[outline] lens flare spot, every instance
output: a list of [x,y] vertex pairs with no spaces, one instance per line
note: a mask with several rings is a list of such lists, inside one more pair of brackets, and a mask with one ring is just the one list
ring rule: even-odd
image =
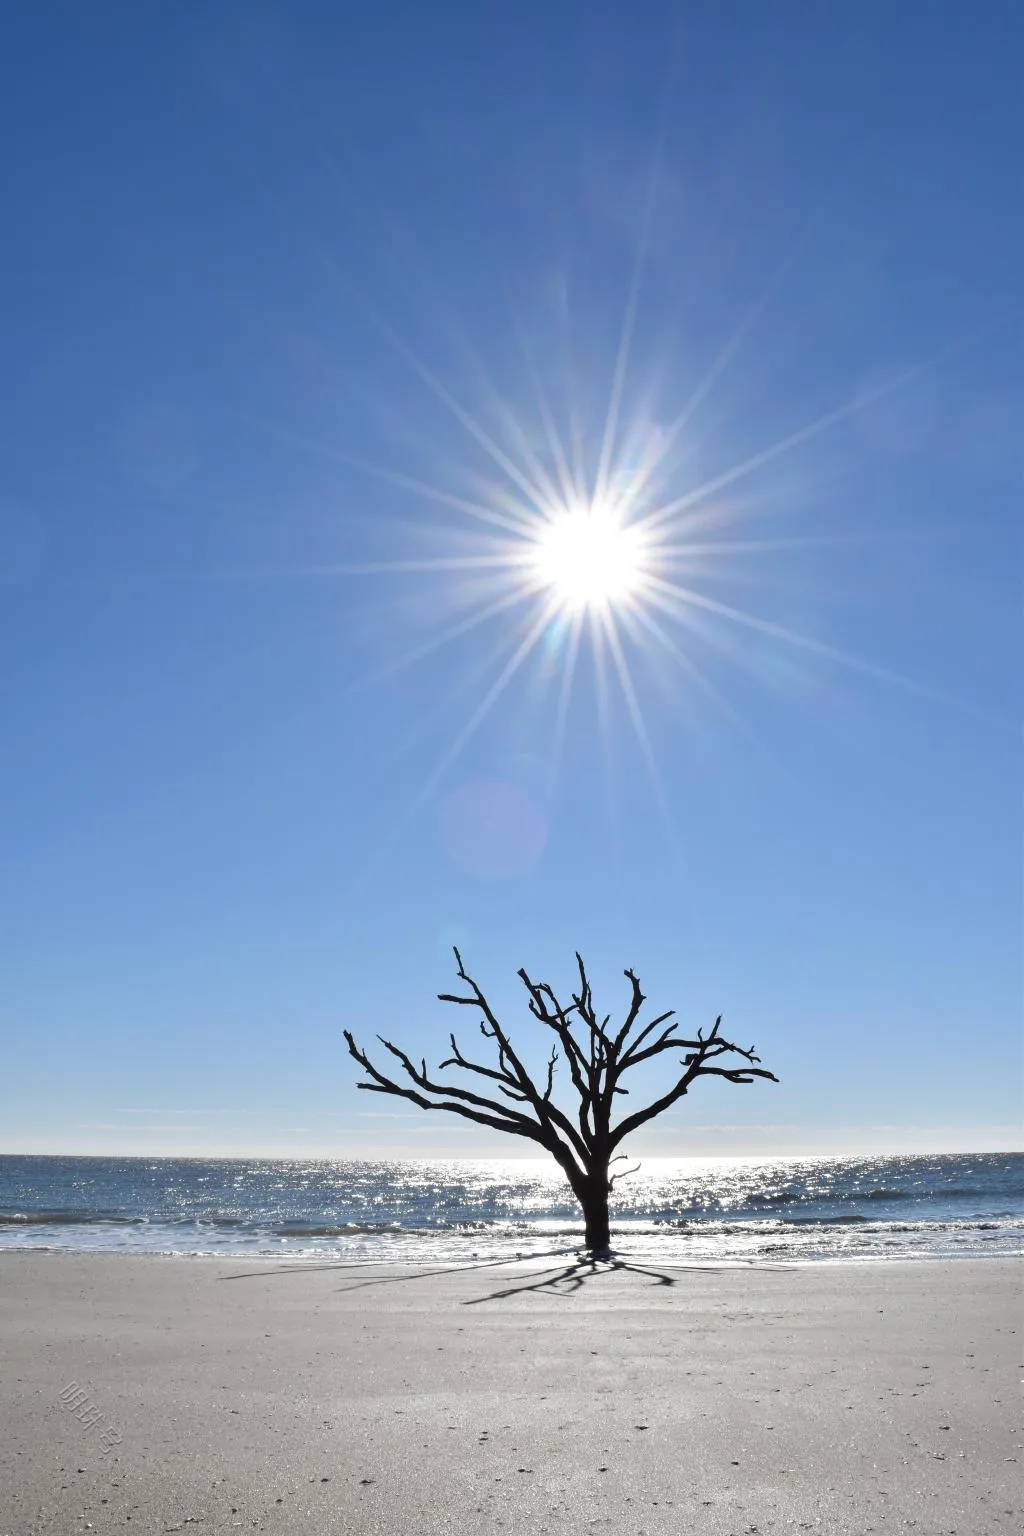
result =
[[512,879],[530,874],[542,859],[547,835],[547,820],[537,800],[523,788],[503,780],[477,780],[461,785],[448,798],[442,811],[442,827],[446,852],[453,863],[464,872],[482,880]]

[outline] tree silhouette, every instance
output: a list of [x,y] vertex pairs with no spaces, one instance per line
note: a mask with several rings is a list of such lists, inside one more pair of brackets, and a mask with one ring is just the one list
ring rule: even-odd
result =
[[[347,1029],[343,1032],[349,1051],[370,1080],[357,1083],[360,1089],[402,1097],[427,1110],[442,1109],[488,1127],[537,1142],[552,1156],[564,1172],[585,1216],[585,1247],[598,1254],[609,1251],[609,1195],[617,1179],[636,1169],[609,1172],[626,1154],[615,1151],[631,1133],[675,1105],[700,1076],[718,1077],[739,1085],[758,1078],[778,1081],[774,1074],[758,1065],[760,1057],[720,1036],[721,1016],[706,1036],[701,1030],[694,1039],[682,1037],[672,1009],[641,1025],[640,1016],[646,998],[632,969],[624,971],[632,992],[623,1023],[611,1030],[611,1015],[598,1019],[584,962],[576,955],[580,986],[565,1006],[547,982],[534,982],[524,968],[517,972],[526,990],[530,1013],[555,1035],[542,1086],[532,1079],[476,981],[467,973],[457,948],[458,975],[468,992],[439,995],[439,1000],[479,1010],[481,1035],[495,1042],[495,1065],[485,1065],[466,1058],[451,1033],[451,1056],[439,1064],[438,1072],[453,1068],[491,1083],[500,1098],[431,1077],[424,1057],[418,1067],[402,1048],[379,1035],[380,1043],[400,1064],[408,1082],[395,1081],[377,1068]],[[683,1052],[669,1087],[650,1103],[612,1123],[616,1096],[629,1094],[621,1080],[627,1071],[672,1051]],[[577,1102],[573,1117],[553,1101],[556,1068],[561,1058],[566,1063]]]

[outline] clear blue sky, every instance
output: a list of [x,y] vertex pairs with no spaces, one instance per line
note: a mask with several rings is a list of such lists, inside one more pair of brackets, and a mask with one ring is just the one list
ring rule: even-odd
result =
[[[340,1029],[388,1033],[436,1060],[444,1045],[452,940],[512,1021],[519,964],[561,984],[581,948],[611,1010],[632,964],[654,1002],[754,1041],[782,1084],[700,1092],[638,1145],[662,1153],[1010,1146],[1020,1140],[1021,1074],[1020,546],[1022,407],[1021,7],[1013,3],[590,4],[48,3],[9,11],[0,75],[2,390],[0,481],[0,1147],[6,1150],[513,1154],[528,1147],[356,1092]],[[666,509],[632,591],[584,614],[570,687],[573,619],[551,620],[524,529],[560,512],[556,444],[593,486],[606,444],[606,502],[629,521]]]

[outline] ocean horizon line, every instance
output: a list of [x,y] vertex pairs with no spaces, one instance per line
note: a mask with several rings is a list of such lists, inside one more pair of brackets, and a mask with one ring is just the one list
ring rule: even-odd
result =
[[[473,1164],[483,1163],[550,1166],[553,1177],[564,1177],[548,1155],[525,1152],[462,1152],[412,1153],[402,1149],[285,1151],[127,1150],[117,1149],[85,1151],[62,1149],[41,1151],[16,1147],[0,1149],[0,1158],[17,1158],[136,1161],[245,1162],[344,1163]],[[681,1163],[778,1162],[816,1160],[866,1160],[884,1158],[1003,1156],[1024,1156],[1024,1137],[1017,1141],[987,1145],[950,1145],[938,1143],[900,1147],[882,1143],[842,1149],[823,1149],[816,1145],[779,1151],[714,1152],[710,1151],[648,1152],[632,1149],[629,1155],[648,1163]]]

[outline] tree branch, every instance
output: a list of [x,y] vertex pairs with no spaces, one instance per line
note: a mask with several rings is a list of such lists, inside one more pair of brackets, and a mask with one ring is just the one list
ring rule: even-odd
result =
[[[479,985],[470,977],[456,948],[457,972],[467,991],[439,994],[441,1001],[479,1009],[481,1035],[493,1043],[497,1063],[489,1065],[466,1056],[451,1032],[451,1055],[439,1064],[439,1072],[455,1069],[492,1085],[500,1099],[431,1076],[424,1058],[417,1066],[405,1051],[380,1035],[380,1043],[400,1065],[406,1081],[396,1080],[376,1066],[347,1029],[343,1032],[350,1053],[370,1080],[357,1083],[360,1089],[400,1097],[424,1109],[440,1109],[508,1134],[518,1135],[542,1145],[561,1166],[586,1211],[589,1234],[593,1201],[604,1198],[603,1238],[594,1238],[595,1245],[607,1241],[607,1195],[619,1179],[639,1170],[639,1166],[610,1174],[610,1167],[625,1160],[625,1154],[610,1155],[630,1134],[677,1103],[700,1076],[716,1076],[739,1086],[763,1079],[778,1082],[774,1074],[761,1066],[753,1048],[745,1049],[721,1036],[719,1016],[708,1034],[698,1029],[695,1039],[680,1034],[673,1009],[660,1013],[642,1026],[639,1021],[646,998],[634,971],[624,971],[631,994],[622,1024],[610,1034],[610,1016],[598,1019],[591,984],[581,955],[577,953],[578,988],[566,1006],[548,982],[535,982],[523,968],[518,974],[526,990],[530,1014],[556,1035],[540,1086],[533,1080]],[[612,1125],[614,1096],[629,1092],[620,1082],[626,1071],[671,1052],[679,1052],[679,1076],[658,1098]],[[557,1065],[564,1056],[575,1095],[577,1125],[553,1099]]]
[[573,1085],[579,1097],[578,1119],[580,1136],[588,1151],[592,1144],[593,1130],[588,1120],[593,1097],[590,1066],[572,1032],[571,1017],[576,1005],[566,1010],[548,983],[534,983],[522,967],[518,973],[529,995],[529,1009],[534,1016],[558,1035],[570,1072]]
[[[405,1087],[385,1077],[357,1045],[349,1031],[343,1031],[350,1053],[375,1081],[356,1085],[358,1089],[401,1097],[426,1110],[439,1109],[448,1111],[500,1131],[521,1135],[546,1145],[540,1126],[496,1103],[480,1099],[480,1104],[489,1106],[493,1113],[486,1113],[463,1102],[434,1101],[415,1089]],[[447,1089],[432,1089],[431,1092],[448,1093]]]
[[[721,1023],[720,1015],[707,1038],[698,1031],[698,1038],[694,1041],[673,1039],[662,1042],[640,1054],[636,1060],[679,1046],[689,1051],[681,1063],[686,1069],[671,1089],[647,1106],[624,1119],[612,1132],[611,1143],[617,1146],[630,1134],[644,1124],[655,1118],[681,1099],[698,1077],[712,1075],[722,1077],[735,1084],[748,1084],[759,1078],[777,1082],[777,1077],[771,1072],[756,1065],[760,1060],[752,1048],[748,1050],[724,1039],[718,1033]],[[743,1058],[747,1064],[743,1067],[727,1068],[708,1065],[708,1061],[730,1053]]]
[[[639,1171],[642,1165],[639,1161],[631,1168],[624,1169],[615,1174],[610,1176],[608,1180],[608,1185],[610,1192],[613,1188],[618,1179],[627,1177]],[[610,1164],[620,1160],[626,1161],[624,1153],[610,1160]]]

